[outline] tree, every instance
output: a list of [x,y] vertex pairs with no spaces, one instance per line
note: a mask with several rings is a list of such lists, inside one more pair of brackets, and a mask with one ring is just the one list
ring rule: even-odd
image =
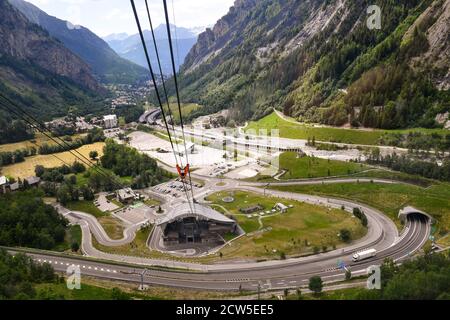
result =
[[345,274],[345,278],[347,281],[351,279],[352,275],[351,271],[350,270],[346,270]]
[[71,250],[74,252],[78,252],[79,248],[79,246],[78,242],[72,242],[71,246]]
[[300,299],[298,300],[302,299],[302,293],[300,288],[298,288],[297,290],[296,288],[297,299]]
[[5,249],[0,249],[0,267],[2,271],[2,280],[0,283],[0,290],[2,299],[27,300],[36,298],[44,298],[43,296],[39,297],[39,292],[37,293],[35,289],[35,284],[44,283],[44,282],[49,283],[53,282],[58,278],[50,264],[40,264],[36,263],[29,257],[24,254],[19,253],[13,257]]
[[96,160],[98,156],[98,152],[94,150],[95,151],[91,151],[89,152],[89,156],[92,160]]
[[65,230],[67,226],[67,220],[60,216],[53,207],[45,204],[42,200],[44,193],[37,189],[22,191],[1,196],[0,199],[0,245],[7,246],[22,246],[45,249],[52,249],[55,244],[59,244],[64,240]]
[[57,199],[62,205],[66,205],[72,198],[72,195],[67,185],[64,185],[58,189],[57,194]]
[[323,283],[321,277],[319,276],[314,276],[309,279],[309,289],[316,294],[318,294],[322,291],[323,287]]
[[75,161],[72,166],[72,172],[76,174],[78,173],[82,173],[86,171],[86,167],[81,163],[77,161]]
[[351,239],[351,234],[350,230],[346,229],[341,229],[339,233],[340,239],[344,242],[349,242]]
[[95,200],[93,199],[95,198],[94,194],[91,189],[87,186],[82,186],[80,190],[82,194],[84,200],[89,201]]
[[44,166],[40,165],[37,165],[35,168],[35,173],[37,177],[43,177],[41,176],[45,173],[45,169]]

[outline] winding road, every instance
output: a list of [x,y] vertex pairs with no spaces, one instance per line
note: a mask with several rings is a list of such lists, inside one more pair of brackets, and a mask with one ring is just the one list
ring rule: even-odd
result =
[[[133,282],[140,282],[141,276],[135,273],[143,272],[146,268],[150,268],[144,277],[144,284],[207,290],[247,290],[256,291],[259,285],[262,290],[293,288],[306,285],[311,276],[318,275],[327,283],[343,280],[345,276],[345,271],[337,267],[338,261],[344,262],[354,275],[364,275],[368,266],[380,264],[386,258],[390,258],[399,263],[410,257],[420,249],[427,240],[430,233],[430,219],[421,213],[409,214],[401,235],[392,221],[381,212],[373,208],[352,201],[270,190],[271,195],[321,205],[338,208],[344,205],[347,211],[352,211],[353,207],[359,207],[366,213],[368,220],[368,233],[364,237],[345,248],[306,257],[258,262],[245,262],[205,264],[171,260],[155,259],[116,255],[100,251],[92,245],[92,233],[102,245],[115,246],[132,242],[139,225],[130,226],[124,230],[124,238],[120,240],[111,240],[93,216],[78,212],[72,212],[59,208],[60,212],[82,228],[82,249],[85,255],[95,259],[71,257],[55,254],[27,253],[38,261],[51,263],[56,270],[64,272],[69,264],[79,265],[83,275]],[[240,182],[233,180],[208,178],[204,187],[196,192],[196,198],[200,199],[211,193],[226,190],[239,189],[263,194],[262,187],[268,184]],[[270,183],[273,185],[283,185],[337,183],[348,183],[358,181],[372,181],[376,183],[394,183],[390,180],[374,179],[348,179],[344,178],[307,181],[283,182]],[[356,263],[352,262],[351,256],[354,252],[368,248],[377,248],[377,257]],[[177,199],[164,205],[174,205],[182,199]],[[205,179],[203,177],[192,175],[196,178]]]

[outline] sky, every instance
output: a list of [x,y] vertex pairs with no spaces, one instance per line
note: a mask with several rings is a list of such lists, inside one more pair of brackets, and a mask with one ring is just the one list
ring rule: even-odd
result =
[[[126,0],[25,0],[32,3],[47,13],[60,19],[68,21],[75,25],[81,25],[89,29],[98,35],[103,37],[113,33],[124,33],[133,34],[138,33],[131,6],[130,1]],[[193,28],[214,25],[217,20],[227,13],[229,9],[233,4],[235,0],[168,0],[169,14],[170,23],[175,24],[180,27]],[[153,22],[155,27],[164,22],[162,0],[148,0]],[[145,23],[146,16],[145,5],[143,0],[135,0],[136,6],[140,16],[144,29],[149,29]],[[174,7],[175,20],[173,17],[172,2]]]

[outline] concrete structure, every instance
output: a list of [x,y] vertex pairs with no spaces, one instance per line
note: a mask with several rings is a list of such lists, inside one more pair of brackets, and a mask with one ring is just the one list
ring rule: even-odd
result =
[[235,221],[208,207],[196,203],[192,204],[184,203],[174,208],[165,216],[158,221],[157,224],[163,232],[163,241],[165,246],[173,246],[185,244],[192,244],[196,243],[207,244],[213,247],[224,243],[224,235],[231,233],[236,234],[238,231],[238,227]]
[[184,156],[187,149],[188,154],[193,154],[195,150],[195,144],[191,142],[187,142],[186,144],[186,148],[185,149],[184,144],[178,144],[180,145],[176,146],[176,150],[179,150],[178,154],[180,155],[178,156]]
[[0,179],[0,193],[6,193],[9,189],[10,191],[9,184],[9,179],[5,176],[1,176]]
[[429,218],[431,222],[434,222],[435,219],[430,215],[420,210],[410,206],[407,206],[399,211],[398,217],[399,217],[401,221],[406,221],[408,215],[415,214],[420,214],[425,216]]
[[159,109],[152,109],[147,111],[142,115],[140,116],[139,121],[141,123],[146,123],[152,125],[156,124],[156,121],[161,114],[161,110]]
[[24,179],[25,180],[23,181],[27,183],[29,187],[36,187],[38,186],[40,182],[40,178],[35,176],[30,176],[32,177],[28,177]]
[[[73,222],[81,225],[83,237],[82,243],[84,255],[94,257],[98,260],[87,260],[83,258],[71,257],[54,253],[50,255],[30,253],[37,262],[46,262],[52,264],[57,271],[66,272],[66,263],[85,266],[82,271],[88,276],[133,282],[137,281],[134,272],[150,266],[162,266],[153,277],[143,279],[150,285],[211,290],[244,290],[255,291],[260,284],[262,290],[293,289],[306,284],[312,274],[320,276],[328,282],[341,281],[345,278],[344,271],[334,267],[338,258],[351,267],[352,275],[365,274],[368,267],[375,264],[381,265],[386,257],[392,258],[397,264],[407,260],[420,249],[430,234],[430,224],[422,217],[414,215],[407,216],[404,232],[400,238],[396,226],[388,217],[377,210],[349,200],[332,199],[315,196],[284,192],[272,190],[274,197],[290,199],[317,205],[329,206],[339,209],[343,205],[347,208],[360,207],[366,214],[369,221],[369,232],[364,238],[357,240],[347,247],[312,256],[265,261],[224,261],[220,263],[198,263],[194,261],[187,261],[160,258],[156,259],[123,255],[116,255],[100,251],[92,246],[92,236],[104,245],[113,246],[119,245],[111,240],[106,241],[94,225],[96,219],[87,220],[85,216],[73,216],[68,210],[60,212]],[[195,194],[199,200],[207,189],[211,189],[211,193],[225,189],[229,190],[237,188],[237,181],[211,178],[205,181],[205,186]],[[355,265],[351,260],[353,253],[367,248],[374,248],[384,254]],[[277,185],[330,184],[339,181],[345,183],[355,183],[357,179],[315,180],[299,182],[275,183]],[[263,195],[265,183],[254,183],[249,186],[239,186],[245,190]],[[161,206],[170,210],[178,209],[179,199]],[[159,250],[160,246],[153,246],[162,242],[161,232],[159,236],[155,238],[152,246],[149,240],[149,247]],[[131,243],[134,238],[134,234],[127,233],[121,243]],[[375,182],[389,184],[393,181],[374,179]],[[225,182],[227,186],[218,186],[218,182]],[[164,268],[177,268],[176,272]],[[155,228],[152,235],[160,229]],[[359,181],[371,181],[363,178]],[[163,221],[161,217],[155,221]],[[126,263],[134,264],[128,267]],[[135,264],[142,265],[140,269]],[[194,173],[194,177],[201,178]],[[110,263],[105,260],[115,261]]]
[[107,129],[109,129],[117,127],[118,122],[117,117],[116,115],[107,115],[103,117],[104,127]]
[[287,211],[289,207],[285,205],[282,203],[276,203],[274,207],[274,209],[281,211],[283,213],[287,212]]
[[20,189],[20,185],[19,182],[14,182],[16,183],[13,183],[10,185],[10,189],[13,193],[13,191],[17,191]]
[[240,208],[239,211],[245,214],[250,214],[255,212],[260,211],[264,209],[260,204],[244,208]]
[[117,190],[116,193],[117,200],[125,204],[131,204],[137,197],[137,196],[131,188],[125,188],[123,189]]

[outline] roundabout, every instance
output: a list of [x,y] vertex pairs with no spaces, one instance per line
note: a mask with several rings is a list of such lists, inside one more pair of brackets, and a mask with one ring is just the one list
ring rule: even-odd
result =
[[[58,257],[64,264],[71,262],[86,265],[86,275],[129,281],[140,282],[140,277],[126,273],[132,270],[151,268],[150,275],[144,277],[145,284],[209,290],[254,290],[260,285],[262,289],[293,288],[305,284],[312,275],[319,275],[327,282],[343,281],[346,272],[338,267],[337,261],[343,262],[351,270],[353,275],[364,275],[368,266],[382,263],[385,258],[390,258],[398,263],[409,258],[421,248],[427,240],[430,232],[430,219],[421,213],[414,212],[407,215],[404,227],[400,235],[395,224],[385,214],[369,206],[347,200],[271,190],[271,195],[283,199],[290,199],[327,207],[352,209],[356,206],[364,211],[368,220],[368,230],[364,237],[345,247],[318,254],[282,260],[253,261],[253,262],[240,261],[216,263],[201,263],[180,259],[137,257],[103,252],[95,248],[92,243],[92,234],[96,238],[101,237],[99,228],[92,227],[90,220],[67,211],[65,215],[71,222],[80,224],[83,232],[82,250],[87,260],[71,257]],[[211,178],[204,187],[197,192],[197,197],[204,197],[214,192],[238,189],[263,195],[265,191],[256,183],[240,183],[232,180],[228,181],[227,187],[219,188]],[[378,253],[376,257],[365,261],[353,262],[351,258],[353,253],[368,248],[375,248]],[[112,276],[98,271],[114,264],[117,272]],[[30,254],[34,257],[42,259],[46,254]],[[183,201],[175,200],[170,206],[180,205]],[[63,266],[55,265],[55,270],[64,270]],[[98,266],[96,271],[88,267]],[[124,237],[123,241],[127,242],[131,239]],[[102,239],[109,243],[108,239]]]

